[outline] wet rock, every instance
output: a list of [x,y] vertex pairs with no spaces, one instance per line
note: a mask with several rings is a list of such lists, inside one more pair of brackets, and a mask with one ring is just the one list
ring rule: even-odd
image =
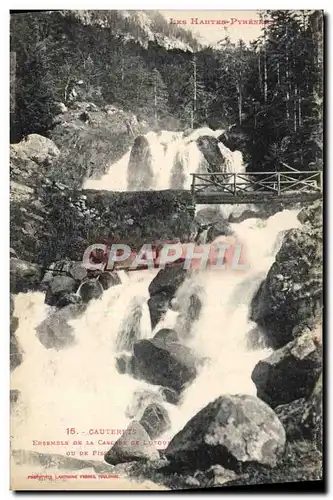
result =
[[116,442],[109,451],[105,454],[104,459],[107,463],[114,465],[126,462],[139,461],[158,460],[160,457],[158,452],[152,443],[150,437],[140,423],[134,420],[129,425],[126,431]]
[[179,267],[170,267],[172,268],[161,269],[152,281],[149,286],[150,299],[148,301],[148,305],[151,318],[152,328],[155,327],[166,312],[177,290],[186,278],[187,271]]
[[142,416],[146,408],[153,403],[159,403],[159,404],[163,403],[163,398],[159,393],[147,390],[138,390],[133,393],[132,401],[126,410],[125,413],[128,418],[133,418],[139,420]]
[[169,303],[169,299],[167,294],[163,292],[155,295],[149,298],[147,302],[150,314],[151,322],[152,329],[154,329],[161,319],[164,316],[168,309]]
[[161,269],[152,281],[149,286],[149,292],[151,297],[157,294],[162,292],[166,293],[171,300],[175,294],[175,293],[178,288],[182,283],[186,277],[187,271],[181,268],[175,267],[170,267],[172,268]]
[[121,374],[127,374],[131,375],[135,377],[137,371],[136,369],[136,365],[135,358],[129,353],[123,353],[115,357],[115,363],[117,371]]
[[274,468],[284,450],[285,442],[285,431],[280,421],[272,409],[262,401],[254,396],[244,395],[233,395],[231,396],[221,396],[197,413],[171,441],[165,452],[165,456],[177,469],[185,468],[205,470],[212,465],[221,465],[226,468],[238,472],[246,465],[255,463]]
[[257,396],[274,408],[279,405],[289,403],[295,400],[309,396],[322,368],[322,353],[321,346],[316,343],[311,334],[305,334],[279,349],[266,359],[260,361],[255,367],[252,373],[252,379],[257,388]]
[[170,342],[166,343],[161,340],[152,339],[150,340],[141,340],[134,345],[134,353],[137,375],[151,384],[164,386],[172,389],[177,392],[181,392],[183,388],[195,379],[197,373],[195,356],[189,348],[176,342]]
[[225,160],[219,148],[219,141],[215,137],[209,136],[201,136],[196,140],[199,150],[201,151],[209,166],[209,172],[222,172],[226,171],[227,167]]
[[155,334],[154,339],[155,340],[160,340],[166,342],[166,343],[171,342],[179,342],[179,337],[176,331],[171,329],[161,329]]
[[121,283],[121,281],[117,273],[105,271],[99,277],[99,281],[101,284],[104,290],[106,290],[112,287]]
[[322,265],[323,261],[322,242],[322,232],[321,221],[315,218],[308,220],[301,228],[288,230],[285,234],[282,245],[276,256],[275,261],[271,267],[264,282],[254,297],[251,308],[251,319],[263,327],[270,344],[273,348],[279,348],[293,339],[292,331],[296,326],[320,315],[322,310]]
[[181,400],[180,394],[172,389],[165,387],[160,387],[159,391],[165,401],[171,404],[175,405],[179,404],[179,403]]
[[103,288],[100,282],[96,279],[92,279],[83,283],[78,291],[82,299],[83,303],[87,303],[91,300],[93,299],[97,299],[101,297],[103,293]]
[[72,277],[64,275],[60,275],[52,278],[48,283],[48,287],[46,293],[45,299],[45,303],[51,306],[59,306],[59,302],[66,302],[64,297],[77,291],[77,281],[72,278]]
[[11,372],[13,370],[21,364],[23,360],[23,351],[15,334],[16,333],[11,333],[10,336],[10,368]]
[[47,349],[53,348],[57,350],[60,350],[70,346],[75,342],[74,330],[72,326],[68,323],[70,320],[78,318],[85,310],[85,306],[82,304],[71,304],[57,311],[48,317],[36,327],[36,336]]
[[150,403],[146,408],[139,422],[149,435],[151,439],[155,439],[171,428],[171,421],[167,411],[161,404],[155,403]]
[[21,394],[19,390],[15,389],[11,389],[10,392],[10,401],[11,405],[14,405],[19,401],[20,395]]
[[10,260],[10,289],[12,293],[16,294],[22,292],[26,292],[38,289],[41,278],[42,272],[40,266],[36,264],[13,257]]

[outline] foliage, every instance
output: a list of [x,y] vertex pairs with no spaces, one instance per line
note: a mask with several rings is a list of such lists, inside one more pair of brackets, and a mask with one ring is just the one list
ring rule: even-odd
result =
[[[102,11],[79,11],[45,12],[11,15],[11,49],[17,55],[15,132],[18,137],[31,132],[49,134],[54,114],[52,103],[57,100],[71,107],[75,100],[93,102],[101,107],[113,103],[143,119],[152,128],[158,129],[164,126],[187,128],[206,125],[224,129],[234,125],[233,131],[243,138],[242,151],[251,171],[281,169],[284,163],[299,169],[321,169],[323,160],[322,147],[323,98],[322,11],[267,11],[263,16],[270,19],[261,37],[248,46],[242,41],[234,43],[227,37],[213,47],[200,47],[192,33],[168,22],[158,11],[132,11],[127,15],[120,11]],[[163,36],[182,41],[190,50],[170,49],[168,44],[163,44]]]

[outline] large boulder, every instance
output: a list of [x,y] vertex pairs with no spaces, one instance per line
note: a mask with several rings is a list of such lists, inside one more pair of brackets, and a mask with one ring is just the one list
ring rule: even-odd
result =
[[42,271],[39,265],[13,257],[10,260],[10,288],[12,293],[16,294],[22,292],[26,292],[38,289],[41,279],[42,275]]
[[151,439],[155,439],[171,428],[171,421],[167,411],[161,404],[157,403],[150,403],[146,408],[139,422],[149,435]]
[[84,311],[86,306],[82,304],[75,305],[69,305],[57,311],[49,316],[41,323],[36,327],[36,336],[47,349],[52,349],[60,350],[70,346],[75,342],[74,329],[69,323],[70,321],[79,317]]
[[54,142],[47,138],[37,134],[30,134],[19,143],[10,145],[11,179],[27,185],[35,186],[37,180],[41,180],[47,174],[48,168],[58,157],[60,155],[60,151]]
[[282,245],[276,256],[275,261],[269,271],[265,280],[255,295],[252,304],[251,319],[264,328],[269,342],[275,348],[279,348],[293,339],[292,331],[294,327],[303,322],[320,315],[322,310],[322,265],[323,259],[321,218],[317,215],[321,213],[319,208],[312,210],[313,218],[309,220],[302,216],[300,220],[308,220],[300,229],[291,229],[285,234]]
[[59,306],[59,302],[63,302],[65,297],[69,294],[75,293],[78,287],[77,281],[73,278],[69,276],[63,275],[59,275],[50,279],[45,297],[45,303],[51,306]]
[[133,420],[129,425],[125,433],[120,437],[106,454],[105,453],[104,460],[108,463],[114,465],[121,463],[128,462],[138,461],[159,460],[159,454],[151,440],[151,438],[139,422]]
[[136,376],[152,384],[164,386],[174,390],[179,393],[190,383],[195,379],[197,372],[196,359],[192,351],[187,347],[175,342],[166,342],[160,339],[152,339],[148,340],[141,340],[134,345],[134,355]]
[[274,408],[279,405],[286,404],[301,398],[306,398],[310,395],[316,381],[322,369],[322,351],[321,347],[313,338],[312,334],[305,334],[279,349],[267,358],[258,362],[252,373],[252,379],[257,388],[257,396]]
[[166,457],[177,469],[183,468],[204,470],[213,465],[219,464],[228,469],[239,471],[245,466],[251,464],[259,464],[264,466],[275,467],[284,450],[286,438],[284,428],[273,410],[262,401],[253,396],[245,395],[228,395],[221,396],[197,413],[171,441],[165,452]]

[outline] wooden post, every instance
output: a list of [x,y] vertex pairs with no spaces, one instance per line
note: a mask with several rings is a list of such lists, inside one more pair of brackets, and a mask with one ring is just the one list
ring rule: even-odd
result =
[[278,193],[278,196],[280,196],[280,177],[281,175],[279,171],[277,174]]
[[236,173],[233,173],[234,179],[234,194],[236,197]]

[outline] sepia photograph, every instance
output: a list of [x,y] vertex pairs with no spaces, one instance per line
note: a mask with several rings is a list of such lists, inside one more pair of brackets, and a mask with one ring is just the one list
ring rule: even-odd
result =
[[124,491],[191,491],[250,492],[259,486],[324,492],[323,463],[323,329],[324,11],[318,10],[28,10],[10,12],[10,432],[10,490],[15,491]]

